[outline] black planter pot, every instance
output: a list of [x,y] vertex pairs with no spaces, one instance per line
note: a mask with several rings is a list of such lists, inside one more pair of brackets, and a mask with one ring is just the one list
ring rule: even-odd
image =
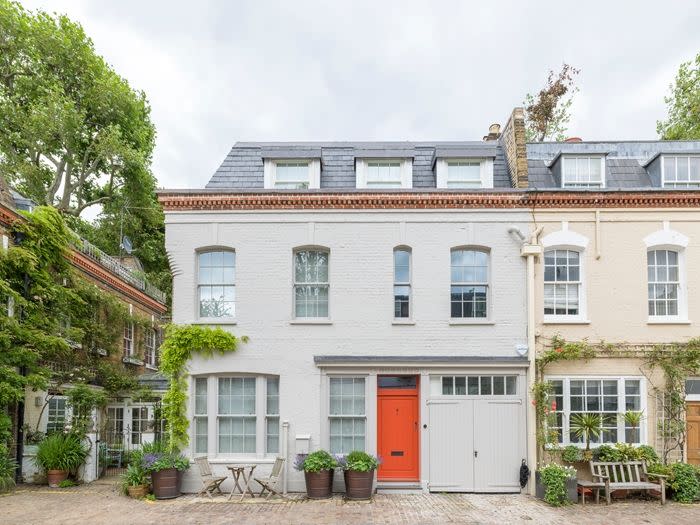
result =
[[[568,500],[574,503],[578,501],[577,484],[577,478],[571,479],[566,479],[566,487]],[[540,472],[535,472],[536,482],[536,497],[543,500],[545,493],[545,488],[541,480]]]
[[366,500],[371,499],[374,479],[374,470],[363,472],[348,470],[344,470],[344,476],[346,491],[346,498],[352,500]]
[[152,472],[151,476],[153,493],[156,499],[171,499],[176,498],[182,493],[180,492],[182,474],[175,468],[171,468],[158,471]]
[[333,476],[334,472],[333,470],[322,470],[318,472],[304,472],[308,498],[313,499],[326,499],[331,497],[332,493]]

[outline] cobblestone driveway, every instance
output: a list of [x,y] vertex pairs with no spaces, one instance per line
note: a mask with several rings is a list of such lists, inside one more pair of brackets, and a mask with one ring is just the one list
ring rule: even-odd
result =
[[114,482],[104,480],[86,486],[68,489],[50,489],[46,487],[20,486],[13,494],[0,496],[0,524],[76,523],[103,524],[153,524],[164,525],[205,523],[210,524],[236,523],[245,524],[400,524],[496,523],[501,524],[521,523],[634,524],[641,523],[700,524],[700,505],[683,505],[671,503],[662,508],[657,501],[638,501],[616,502],[612,505],[575,505],[556,510],[529,496],[511,495],[469,495],[455,494],[409,495],[379,495],[371,502],[347,502],[339,497],[324,501],[308,501],[295,496],[288,500],[265,503],[234,503],[219,497],[213,501],[187,496],[172,501],[150,502],[132,500],[118,494]]

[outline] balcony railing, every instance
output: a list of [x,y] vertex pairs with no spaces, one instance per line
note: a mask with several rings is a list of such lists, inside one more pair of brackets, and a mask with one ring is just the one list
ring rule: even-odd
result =
[[74,248],[98,263],[105,268],[126,282],[145,293],[154,299],[162,303],[166,302],[166,294],[141,277],[137,275],[130,269],[123,265],[115,258],[108,255],[98,248],[86,240],[78,238],[73,244]]

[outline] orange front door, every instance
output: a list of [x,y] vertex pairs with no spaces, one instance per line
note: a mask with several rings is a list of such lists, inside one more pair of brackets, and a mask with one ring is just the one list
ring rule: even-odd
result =
[[686,415],[687,431],[687,458],[689,464],[700,465],[700,402],[688,402],[687,405]]
[[419,447],[418,376],[378,376],[378,453],[382,460],[378,470],[378,479],[385,481],[417,481],[419,477]]

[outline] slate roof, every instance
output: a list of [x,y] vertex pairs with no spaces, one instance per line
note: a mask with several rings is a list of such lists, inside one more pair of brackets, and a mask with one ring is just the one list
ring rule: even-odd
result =
[[661,183],[659,177],[653,177],[649,174],[653,169],[652,162],[662,154],[700,154],[700,141],[599,141],[595,142],[565,143],[559,142],[527,143],[529,188],[553,189],[562,187],[556,178],[556,164],[561,155],[572,154],[601,154],[605,156],[605,184],[607,189],[636,189],[660,187]]
[[510,178],[503,149],[498,141],[489,142],[475,141],[451,142],[241,142],[234,144],[229,153],[206,186],[207,189],[262,189],[264,185],[263,158],[321,158],[321,175],[320,184],[322,189],[352,189],[356,188],[355,171],[355,158],[401,158],[411,157],[413,161],[413,188],[436,188],[434,164],[437,157],[494,157],[494,188],[511,188]]

